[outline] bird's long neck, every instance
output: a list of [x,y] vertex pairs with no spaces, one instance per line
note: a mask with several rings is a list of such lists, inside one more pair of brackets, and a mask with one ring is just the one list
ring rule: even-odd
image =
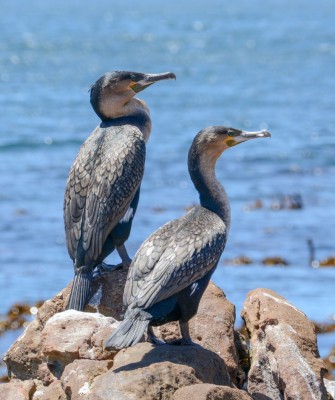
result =
[[215,173],[215,165],[217,157],[209,158],[204,154],[197,154],[197,149],[190,153],[189,160],[189,170],[191,178],[199,194],[201,206],[216,213],[224,222],[228,230],[230,226],[230,219],[231,217],[229,200],[224,188],[217,179]]

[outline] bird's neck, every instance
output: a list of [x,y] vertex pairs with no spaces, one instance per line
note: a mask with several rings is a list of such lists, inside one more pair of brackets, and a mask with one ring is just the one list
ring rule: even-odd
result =
[[215,168],[216,158],[214,159],[209,158],[200,155],[194,159],[189,161],[189,170],[191,178],[196,188],[199,193],[201,206],[217,214],[224,222],[229,231],[231,217],[229,200],[224,188],[217,179],[215,173]]
[[104,123],[108,123],[108,121],[114,121],[121,118],[128,118],[132,120],[139,128],[142,132],[145,142],[147,142],[149,138],[151,130],[151,124],[150,113],[148,108],[145,102],[137,98],[132,98],[128,101],[125,102],[121,99],[116,96],[112,97],[114,98],[108,99],[108,103],[106,102],[103,104],[105,109],[102,118]]

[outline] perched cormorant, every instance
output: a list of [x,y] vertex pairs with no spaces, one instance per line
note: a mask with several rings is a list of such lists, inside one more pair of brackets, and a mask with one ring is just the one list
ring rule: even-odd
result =
[[89,291],[94,269],[99,265],[104,264],[103,260],[116,248],[121,258],[123,267],[128,268],[131,262],[124,245],[129,236],[133,219],[139,200],[140,186],[144,170],[146,145],[151,129],[151,122],[148,108],[144,102],[133,96],[158,81],[176,77],[173,73],[148,74],[123,71],[113,71],[105,74],[92,85],[90,93],[91,106],[102,121],[83,144],[71,168],[67,182],[64,201],[64,220],[68,252],[74,264],[75,276],[67,308],[82,311],[88,301]]
[[148,327],[148,336],[153,342],[158,343],[153,333],[152,326],[158,326],[171,321],[179,321],[182,339],[177,342],[184,344],[192,344],[189,332],[188,321],[196,314],[200,300],[217,265],[226,243],[230,226],[230,207],[226,192],[215,176],[215,167],[216,161],[223,151],[239,143],[251,139],[271,136],[268,131],[249,132],[218,126],[213,126],[200,131],[196,136],[189,151],[188,164],[190,176],[200,196],[200,204],[189,211],[185,216],[167,223],[146,239],[137,252],[131,264],[125,288],[123,301],[126,308],[124,319],[117,329],[105,343],[106,348],[122,348],[132,346],[138,342]]

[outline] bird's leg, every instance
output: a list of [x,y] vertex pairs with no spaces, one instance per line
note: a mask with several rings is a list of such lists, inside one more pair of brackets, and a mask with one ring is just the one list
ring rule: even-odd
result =
[[188,322],[185,322],[179,321],[180,332],[182,337],[179,339],[174,340],[168,343],[170,345],[197,345],[197,344],[193,342],[190,336]]
[[147,334],[147,340],[152,343],[156,345],[164,345],[167,343],[163,340],[161,340],[156,337],[153,331],[153,330],[152,326],[148,325]]
[[196,344],[192,341],[189,331],[189,326],[188,322],[185,322],[179,321],[179,325],[182,338],[181,339],[181,344],[184,345],[192,345]]
[[97,269],[97,273],[95,273],[94,277],[98,275],[98,276],[102,276],[102,275],[122,268],[125,269],[129,269],[132,260],[130,258],[128,254],[124,244],[120,245],[122,246],[117,246],[116,249],[122,261],[121,263],[115,265],[102,262],[96,267]]
[[127,252],[126,248],[124,244],[120,245],[122,246],[117,246],[116,249],[122,261],[122,262],[121,266],[125,269],[129,269],[131,262],[132,261]]

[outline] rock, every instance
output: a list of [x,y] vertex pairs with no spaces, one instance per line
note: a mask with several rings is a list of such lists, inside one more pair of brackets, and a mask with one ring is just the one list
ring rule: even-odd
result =
[[72,363],[66,366],[61,378],[62,386],[64,389],[67,396],[72,400],[82,399],[86,394],[90,392],[90,388],[95,377],[101,375],[105,373],[109,370],[112,365],[113,361],[102,361],[88,360],[84,359],[82,360],[76,360]]
[[325,372],[324,364],[318,353],[316,337],[314,326],[303,313],[273,291],[266,289],[257,289],[249,293],[242,310],[242,317],[245,321],[247,330],[250,334],[250,353],[252,354],[251,367],[248,378],[248,391],[255,400],[268,398],[273,400],[288,399],[327,399],[327,392],[322,380]]
[[38,379],[42,381],[46,384],[50,384],[54,378],[43,359],[41,351],[41,345],[42,341],[41,337],[42,333],[42,327],[39,321],[37,319],[30,323],[23,333],[15,342],[6,353],[3,360],[7,363],[8,375],[10,379],[19,379],[23,380]]
[[[233,304],[228,301],[221,289],[216,286],[213,282],[210,282],[200,302],[197,315],[190,321],[190,333],[193,341],[207,349],[218,354],[225,362],[229,371],[232,380],[236,383],[238,368],[238,355],[236,350],[234,334],[235,312],[235,308]],[[168,341],[173,340],[180,337],[179,329],[177,323],[170,323],[154,329],[158,337]]]
[[0,385],[0,400],[27,400],[31,399],[31,397],[35,389],[35,383],[31,380],[27,380],[22,382],[13,380],[12,382],[6,383]]
[[45,325],[42,335],[42,352],[47,359],[51,371],[58,379],[62,374],[65,366],[71,363],[76,359],[92,359],[97,360],[112,359],[116,351],[108,351],[103,349],[103,342],[106,337],[110,336],[119,323],[110,317],[105,317],[97,312],[96,314],[80,312],[73,310],[68,310],[57,314],[50,318]]
[[70,294],[72,283],[64,289],[53,297],[52,299],[45,301],[38,311],[37,315],[37,319],[42,327],[43,328],[46,322],[54,315],[65,310],[66,302]]
[[[128,270],[119,269],[114,271],[111,273],[107,273],[96,277],[93,281],[91,287],[90,299],[88,304],[85,309],[85,312],[98,313],[120,320],[123,318],[123,294],[125,283],[127,278]],[[64,311],[66,307],[71,290],[72,281],[68,286],[51,299],[45,302],[39,310],[37,316],[43,327],[47,320],[51,318],[54,314]]]
[[196,385],[186,386],[179,389],[174,393],[173,400],[190,400],[194,399],[199,400],[251,400],[252,398],[245,392],[241,390],[232,388],[226,386],[222,386],[210,384],[194,384]]
[[333,399],[335,399],[335,381],[327,380],[329,379],[324,379],[324,382],[326,389],[328,393],[332,398]]
[[32,398],[32,400],[67,400],[68,398],[65,393],[59,380],[55,380],[48,386],[44,386],[42,385],[37,387]]
[[90,392],[86,398],[90,400],[105,400],[109,399],[128,400],[133,399],[140,400],[172,399],[174,393],[178,388],[198,383],[209,383],[232,386],[226,366],[222,359],[216,354],[198,346],[157,346],[147,343],[140,343],[135,346],[120,351],[115,358],[113,368],[108,372],[96,378],[90,388]]
[[118,320],[123,319],[124,312],[123,307],[123,292],[128,273],[128,270],[123,269],[119,269],[109,273],[105,274],[100,277],[96,277],[92,284],[90,301],[86,307],[85,311],[92,312],[98,312],[106,316],[112,317]]

